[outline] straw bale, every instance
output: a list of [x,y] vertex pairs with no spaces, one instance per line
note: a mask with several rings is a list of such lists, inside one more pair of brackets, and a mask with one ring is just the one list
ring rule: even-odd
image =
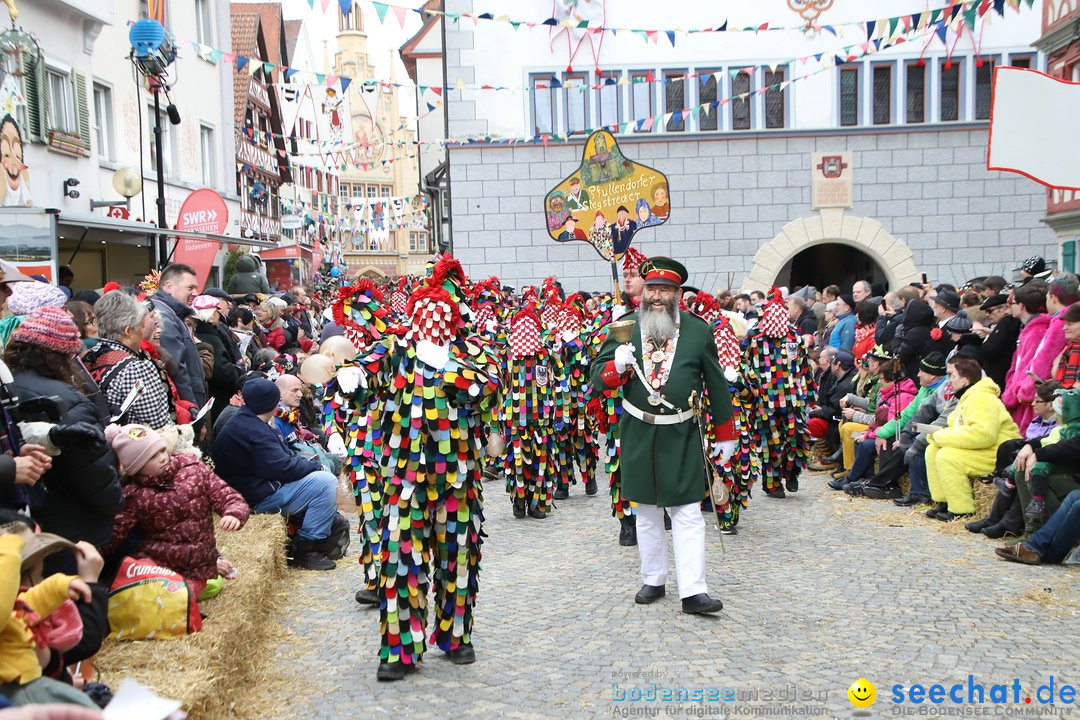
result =
[[254,687],[271,659],[279,628],[278,615],[284,603],[283,579],[285,572],[285,521],[279,515],[253,515],[241,531],[229,533],[218,531],[218,545],[222,552],[238,569],[238,578],[227,582],[224,591],[216,598],[201,603],[201,610],[206,617],[201,632],[176,640],[106,641],[95,662],[100,681],[115,689],[125,677],[132,677],[162,696],[181,700],[190,717],[204,719],[249,716],[245,710]]

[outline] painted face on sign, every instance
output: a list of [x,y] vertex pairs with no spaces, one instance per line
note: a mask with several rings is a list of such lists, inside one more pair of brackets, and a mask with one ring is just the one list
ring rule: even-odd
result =
[[659,186],[654,189],[653,197],[654,195],[654,203],[657,205],[667,205],[667,191],[665,186]]
[[9,187],[14,190],[19,187],[21,176],[26,167],[23,163],[23,147],[17,124],[11,116],[5,116],[0,127],[0,163],[3,167]]

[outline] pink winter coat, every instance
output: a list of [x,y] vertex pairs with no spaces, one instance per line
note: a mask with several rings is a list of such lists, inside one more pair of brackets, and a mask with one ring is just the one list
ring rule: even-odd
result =
[[[1044,338],[1050,336],[1050,327],[1054,318],[1047,314],[1040,314],[1031,318],[1021,331],[1017,348],[1005,379],[1005,388],[1001,399],[1023,434],[1033,415],[1030,403],[1034,395],[1034,380],[1026,374],[1030,370],[1044,379],[1051,378],[1050,368],[1054,359],[1064,346],[1063,323],[1059,329],[1061,342],[1054,354],[1050,356],[1044,372],[1040,374],[1033,366],[1037,356],[1041,358]],[[1056,345],[1058,341],[1051,341],[1050,345]]]
[[876,429],[899,416],[900,412],[912,401],[917,393],[917,388],[911,379],[906,378],[901,382],[894,382],[891,387],[879,391],[876,416],[874,425],[868,430],[864,439],[871,440],[876,439]]
[[175,455],[162,473],[156,476],[137,475],[128,479],[123,491],[125,506],[116,517],[113,537],[106,546],[106,552],[116,549],[132,530],[138,529],[142,539],[134,557],[144,557],[173,570],[189,580],[206,580],[218,576],[217,561],[220,554],[216,546],[213,513],[235,517],[244,525],[249,517],[249,506],[241,495],[222,480],[204,463],[190,455]]

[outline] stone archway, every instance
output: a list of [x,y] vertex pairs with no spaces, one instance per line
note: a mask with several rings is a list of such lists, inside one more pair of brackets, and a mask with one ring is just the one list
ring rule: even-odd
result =
[[386,273],[382,270],[376,267],[369,265],[362,267],[356,274],[360,277],[367,277],[373,280],[376,280],[387,277]]
[[753,266],[743,282],[744,291],[770,288],[783,267],[798,253],[813,246],[828,243],[849,245],[867,254],[882,268],[888,280],[889,288],[893,290],[920,279],[910,248],[902,241],[893,236],[876,220],[847,214],[841,209],[825,209],[818,215],[794,220],[785,225],[777,236],[760,247],[754,257]]

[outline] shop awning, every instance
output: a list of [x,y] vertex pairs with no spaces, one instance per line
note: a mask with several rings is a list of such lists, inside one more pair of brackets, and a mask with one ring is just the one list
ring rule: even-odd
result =
[[57,234],[59,239],[69,239],[77,241],[91,242],[95,241],[143,246],[149,245],[155,235],[164,234],[169,237],[187,237],[224,244],[228,243],[265,248],[275,248],[277,244],[264,241],[203,232],[167,230],[163,233],[153,224],[86,213],[60,211],[57,215]]
[[313,248],[295,244],[279,246],[266,250],[260,250],[257,254],[264,260],[302,259],[311,260],[313,253]]

